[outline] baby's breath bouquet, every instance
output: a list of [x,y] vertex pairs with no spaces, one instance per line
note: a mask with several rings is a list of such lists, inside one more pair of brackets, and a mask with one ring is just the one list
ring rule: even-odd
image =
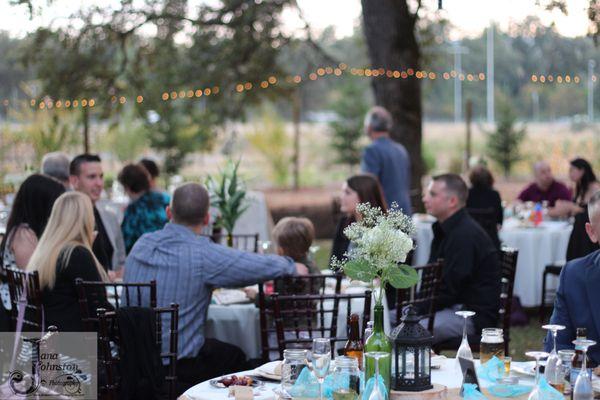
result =
[[[357,212],[362,216],[361,220],[353,223],[344,229],[344,233],[351,243],[349,250],[345,253],[344,260],[332,259],[332,268],[342,269],[349,278],[372,284],[375,279],[379,279],[381,288],[385,288],[387,283],[398,289],[414,286],[418,281],[418,275],[414,269],[404,263],[408,254],[413,248],[413,241],[411,235],[415,229],[411,218],[399,211],[395,202],[387,213],[383,213],[379,207],[373,207],[366,203],[357,205]],[[383,290],[380,290],[376,301],[379,306],[382,302]]]

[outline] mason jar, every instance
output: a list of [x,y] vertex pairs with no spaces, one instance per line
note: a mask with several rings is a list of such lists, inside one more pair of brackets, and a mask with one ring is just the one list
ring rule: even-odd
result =
[[357,358],[341,356],[335,358],[335,365],[333,373],[333,383],[334,387],[333,394],[333,400],[358,400],[360,392],[360,372]]
[[285,349],[283,353],[284,359],[282,365],[282,381],[281,379],[282,392],[290,398],[289,391],[296,381],[304,368],[308,366],[307,355],[308,351],[304,349]]
[[488,361],[494,356],[502,360],[504,356],[504,346],[503,329],[497,328],[484,328],[482,331],[482,335],[480,345],[480,359],[481,365]]

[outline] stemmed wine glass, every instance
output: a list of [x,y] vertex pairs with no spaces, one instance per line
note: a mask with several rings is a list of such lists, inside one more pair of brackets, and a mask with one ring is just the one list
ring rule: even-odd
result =
[[467,319],[475,315],[476,313],[472,311],[465,311],[456,311],[455,314],[459,316],[463,317],[464,321],[463,329],[462,340],[457,352],[455,365],[456,371],[463,373],[460,364],[459,358],[473,360],[473,356],[472,351],[468,342],[467,333]]
[[562,362],[561,358],[558,355],[556,347],[557,331],[565,329],[565,326],[559,325],[545,325],[541,328],[551,331],[553,340],[553,348],[547,360],[545,368],[545,375],[547,382],[562,393],[562,387],[564,380],[564,376]]
[[528,400],[543,400],[542,395],[540,391],[539,384],[540,376],[539,367],[539,363],[540,359],[546,358],[549,354],[546,352],[534,351],[526,352],[526,356],[530,357],[535,358],[536,362],[535,369],[535,386],[528,398]]
[[329,372],[329,368],[331,360],[331,346],[330,339],[326,338],[314,338],[312,346],[312,370],[319,383],[319,396],[320,400],[323,400],[323,383],[325,378]]
[[364,353],[366,357],[374,358],[375,369],[373,389],[367,400],[388,400],[388,393],[384,390],[382,394],[379,383],[380,372],[379,374],[379,360],[382,358],[391,356],[386,352],[371,351],[371,352]]
[[596,341],[585,339],[578,339],[573,341],[573,344],[581,349],[583,353],[582,367],[576,381],[573,392],[573,400],[593,400],[593,390],[590,376],[587,370],[586,360],[588,348],[595,345]]

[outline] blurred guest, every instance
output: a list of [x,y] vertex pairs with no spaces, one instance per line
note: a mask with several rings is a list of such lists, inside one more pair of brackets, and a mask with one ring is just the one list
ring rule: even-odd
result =
[[592,168],[588,161],[580,157],[570,161],[569,175],[570,179],[575,183],[575,188],[573,197],[571,201],[563,200],[557,201],[551,215],[558,217],[566,217],[573,216],[584,211],[584,208],[593,194],[600,190],[600,184],[597,180]]
[[434,177],[426,190],[423,201],[428,213],[437,219],[432,228],[434,236],[431,246],[429,262],[445,259],[441,285],[435,304],[436,313],[434,328],[434,343],[441,343],[450,340],[461,339],[464,321],[460,316],[455,315],[455,311],[464,310],[476,311],[476,315],[467,321],[467,331],[469,335],[478,335],[483,328],[496,326],[498,316],[500,293],[500,266],[498,252],[488,235],[477,222],[470,217],[465,208],[468,191],[465,183],[461,177],[455,174],[442,174]]
[[344,255],[347,251],[350,245],[349,239],[344,235],[343,230],[352,223],[360,219],[361,217],[356,208],[359,203],[368,203],[373,207],[379,207],[383,212],[387,212],[387,204],[384,198],[383,192],[378,180],[374,175],[368,174],[360,174],[350,177],[343,185],[340,200],[340,209],[342,216],[338,223],[335,236],[333,240],[332,251],[330,258],[334,256],[339,260],[343,259]]
[[469,190],[466,205],[467,209],[471,212],[474,219],[479,222],[478,215],[474,215],[476,211],[490,210],[493,211],[493,217],[496,224],[486,229],[487,225],[480,222],[497,247],[499,248],[500,244],[498,234],[498,230],[501,226],[503,221],[503,210],[499,193],[493,189],[494,179],[490,171],[484,165],[476,165],[471,170],[469,176],[471,187]]
[[168,222],[162,194],[150,190],[150,184],[147,173],[140,165],[132,164],[128,164],[121,171],[118,176],[118,180],[123,186],[127,195],[131,201],[125,211],[123,220],[121,225],[126,253],[128,253],[136,242],[144,233],[153,232],[162,228]]
[[[203,337],[204,327],[213,289],[220,287],[241,287],[288,275],[307,274],[307,268],[288,257],[272,255],[262,255],[238,250],[214,243],[208,238],[201,235],[202,229],[208,223],[209,194],[203,186],[195,183],[186,183],[175,189],[167,214],[171,221],[161,230],[144,235],[138,240],[127,258],[124,282],[147,282],[153,280],[161,283],[157,286],[157,299],[159,308],[174,303],[179,304],[179,329],[177,374],[182,386],[191,386],[201,381],[246,368],[246,356],[238,346]],[[163,349],[168,351],[169,321],[164,321],[163,334]]]
[[155,161],[148,158],[144,158],[140,160],[139,165],[143,167],[147,171],[149,175],[150,189],[158,193],[162,194],[164,202],[165,207],[169,205],[170,201],[170,197],[167,193],[160,190],[157,183],[157,180],[160,174],[159,168]]
[[3,238],[0,248],[4,267],[12,267],[25,268],[42,234],[50,216],[53,205],[57,198],[65,192],[65,188],[56,180],[40,174],[35,174],[28,177],[21,185],[15,197],[6,227],[7,234]]
[[574,216],[573,228],[569,240],[566,256],[566,260],[568,261],[585,256],[599,249],[598,243],[592,241],[586,231],[585,225],[590,222],[587,207],[589,200],[594,194],[600,190],[600,186],[589,162],[581,158],[571,160],[569,174],[570,178],[575,184],[575,194],[572,202],[561,201],[557,203],[554,209],[560,211],[560,216]]
[[[104,269],[92,252],[92,243],[94,239],[94,231],[95,223],[92,203],[87,195],[74,191],[65,193],[59,197],[55,203],[47,225],[27,266],[27,271],[37,271],[43,293],[44,318],[46,327],[54,324],[59,331],[76,332],[83,330],[77,292],[74,279],[80,278],[86,281],[104,281],[108,278]],[[103,291],[99,291],[98,295],[103,296]]]
[[89,197],[94,205],[93,209],[97,234],[92,247],[95,256],[112,278],[114,278],[121,273],[121,269],[125,261],[125,250],[120,226],[117,217],[112,211],[107,208],[102,207],[98,204],[104,185],[104,177],[100,156],[91,154],[82,154],[75,157],[70,164],[70,183],[74,190],[84,193]]
[[70,188],[69,175],[69,167],[70,161],[68,156],[62,152],[52,152],[44,155],[42,159],[41,168],[41,173],[49,176],[61,182],[67,190]]
[[[21,185],[15,197],[7,222],[4,236],[0,244],[0,259],[4,268],[17,268],[24,269],[29,261],[47,224],[54,203],[59,196],[65,192],[64,186],[54,179],[40,174],[35,174],[28,177]],[[0,296],[2,301],[0,308],[0,331],[7,331],[9,326],[8,312],[12,307],[7,283],[0,283]],[[4,281],[4,277],[0,275],[0,281]]]
[[387,204],[397,203],[398,207],[407,215],[411,214],[410,188],[411,178],[411,171],[410,158],[404,146],[390,138],[390,132],[393,122],[390,113],[382,107],[377,106],[371,109],[366,115],[364,125],[365,132],[372,142],[363,152],[361,167],[362,171],[375,175],[381,184]]
[[[600,322],[598,318],[598,309],[600,309],[600,292],[598,288],[600,284],[600,250],[597,250],[587,256],[570,261],[562,268],[550,323],[566,326],[564,330],[558,331],[556,343],[558,349],[572,349],[576,333],[576,329],[582,327],[587,329],[587,338],[600,343]],[[588,207],[589,221],[586,225],[587,234],[592,242],[597,243],[600,238],[600,192],[596,192],[588,201]],[[594,364],[600,364],[600,346],[592,346],[587,354]],[[553,346],[553,339],[549,336],[545,339],[545,350],[550,351]]]
[[552,174],[550,166],[546,161],[539,161],[533,165],[533,172],[535,181],[526,187],[518,196],[518,200],[524,202],[535,202],[535,203],[547,201],[549,207],[554,207],[557,200],[571,200],[571,192],[564,184],[555,180]]

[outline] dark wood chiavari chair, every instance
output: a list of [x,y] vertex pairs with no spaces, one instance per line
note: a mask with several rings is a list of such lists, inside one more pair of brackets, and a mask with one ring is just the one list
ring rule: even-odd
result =
[[[329,282],[333,283],[333,294],[339,294],[341,290],[341,284],[343,276],[340,272],[333,275],[313,274],[303,276],[285,277],[279,278],[273,281],[273,288],[281,295],[308,294],[324,294]],[[276,332],[274,317],[273,303],[270,295],[265,294],[265,284],[259,284],[259,290],[257,296],[259,309],[260,323],[261,351],[261,357],[264,362],[270,361],[269,353],[280,350],[277,343],[271,343],[270,338],[275,336]]]
[[305,295],[285,295],[281,296],[276,293],[272,296],[274,307],[274,318],[277,335],[278,349],[281,358],[286,347],[292,347],[309,348],[314,338],[322,337],[329,338],[333,349],[335,349],[335,344],[347,341],[347,332],[343,332],[341,336],[338,336],[338,315],[341,302],[345,302],[345,319],[353,312],[353,302],[360,301],[362,306],[359,312],[362,316],[362,327],[361,332],[363,332],[370,317],[371,307],[371,290],[358,294],[327,294]]
[[80,277],[75,280],[79,301],[80,311],[83,325],[85,330],[97,330],[98,318],[95,311],[98,307],[104,307],[105,305],[100,297],[102,296],[107,299],[114,309],[118,309],[123,306],[147,306],[155,309],[157,305],[157,297],[156,280],[144,283],[121,283],[90,281],[83,281]]
[[[102,400],[117,400],[119,391],[120,383],[118,370],[121,357],[119,344],[120,337],[116,311],[107,311],[103,309],[98,309],[99,345],[99,366],[102,370],[104,381],[99,384],[99,395]],[[179,305],[173,303],[168,307],[160,307],[152,308],[156,314],[156,329],[154,333],[157,345],[161,352],[160,358],[169,360],[165,370],[165,383],[167,387],[167,399],[172,400],[177,399],[177,374],[176,367],[178,347]],[[169,348],[167,352],[162,352],[162,322],[164,318],[169,318]],[[116,351],[112,350],[115,343]]]
[[415,269],[419,275],[420,279],[418,285],[411,288],[397,290],[396,305],[396,326],[400,324],[404,308],[409,305],[414,305],[421,313],[421,318],[428,318],[428,325],[427,329],[431,332],[433,332],[435,317],[435,302],[441,281],[443,268],[443,260],[438,260],[437,262],[415,267]]
[[40,332],[44,329],[43,324],[43,301],[42,292],[40,288],[39,277],[37,271],[29,272],[13,268],[4,268],[9,288],[12,308],[10,312],[11,318],[11,330],[15,332],[18,318],[19,306],[24,304],[24,310],[25,308],[22,330],[26,332],[31,331],[36,331]]

